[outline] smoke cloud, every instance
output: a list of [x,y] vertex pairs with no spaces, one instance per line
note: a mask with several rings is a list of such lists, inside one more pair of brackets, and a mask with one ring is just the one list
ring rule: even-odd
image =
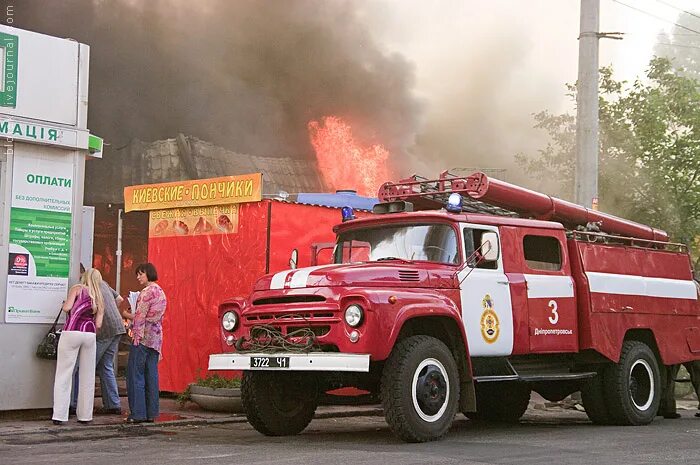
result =
[[60,1],[23,0],[15,5],[15,26],[81,41],[91,46],[89,128],[116,148],[135,138],[147,141],[173,137],[181,131],[235,151],[254,155],[314,158],[306,125],[325,116],[339,116],[352,125],[355,137],[365,145],[382,144],[389,150],[391,168],[400,177],[416,172],[428,176],[456,167],[507,169],[506,180],[528,184],[527,175],[513,163],[515,153],[534,154],[546,144],[545,133],[533,129],[533,114],[545,109],[556,113],[565,110],[564,83],[576,80],[578,3],[539,0],[523,3],[501,0],[481,2],[402,0],[289,0],[203,0],[197,3],[185,0],[64,0]]
[[414,86],[414,69],[402,56],[384,53],[357,17],[355,3],[343,1],[301,0],[290,1],[208,0],[199,2],[164,0],[64,0],[60,1],[24,0],[15,6],[15,26],[61,37],[70,37],[91,46],[89,128],[117,148],[135,137],[147,141],[173,137],[181,131],[238,152],[270,156],[313,157],[306,123],[332,114],[346,119],[366,143],[382,143],[394,153],[404,153],[417,128],[420,103],[411,93]]
[[514,155],[521,153],[533,155],[547,144],[545,132],[533,129],[533,114],[546,109],[555,113],[573,109],[565,96],[567,82],[576,82],[579,2],[565,2],[546,0],[515,2],[511,0],[422,2],[418,0],[386,1],[387,8],[391,7],[393,15],[367,15],[385,23],[372,26],[372,30],[385,32],[379,39],[391,49],[401,50],[410,61],[417,63],[416,92],[426,103],[416,141],[409,153],[415,170],[433,177],[441,170],[455,167],[505,170],[507,181],[530,184],[527,174],[515,164]]

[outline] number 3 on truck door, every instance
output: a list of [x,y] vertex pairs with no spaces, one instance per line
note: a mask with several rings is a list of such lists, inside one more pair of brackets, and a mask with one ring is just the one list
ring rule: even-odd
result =
[[551,324],[556,325],[559,319],[559,316],[557,312],[557,304],[555,300],[550,300],[548,305],[551,309],[552,316],[548,317]]

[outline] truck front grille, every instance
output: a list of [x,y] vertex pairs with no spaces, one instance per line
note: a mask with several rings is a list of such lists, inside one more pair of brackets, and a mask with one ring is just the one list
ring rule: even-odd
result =
[[326,311],[318,312],[311,312],[305,311],[307,312],[273,314],[274,313],[266,314],[249,315],[245,316],[246,321],[273,325],[276,323],[291,323],[299,321],[305,321],[323,318],[334,318],[334,313]]

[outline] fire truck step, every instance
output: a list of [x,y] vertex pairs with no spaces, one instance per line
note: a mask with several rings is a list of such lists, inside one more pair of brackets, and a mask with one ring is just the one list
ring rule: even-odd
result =
[[530,382],[555,381],[577,380],[591,378],[596,376],[596,372],[577,372],[573,373],[557,373],[535,374],[530,374],[519,376],[520,381]]
[[531,382],[529,383],[547,381],[567,381],[585,379],[590,378],[596,375],[596,372],[580,372],[572,373],[569,372],[565,373],[540,373],[542,374],[529,373],[526,375],[499,375],[475,376],[474,380],[481,383],[486,382],[497,382],[510,381]]

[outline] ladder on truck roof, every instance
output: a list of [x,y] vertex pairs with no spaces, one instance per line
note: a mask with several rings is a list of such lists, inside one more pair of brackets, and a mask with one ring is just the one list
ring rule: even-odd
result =
[[516,216],[561,222],[567,229],[574,230],[594,224],[600,232],[621,237],[658,242],[669,242],[668,234],[664,231],[588,208],[538,192],[489,177],[480,171],[467,176],[457,176],[444,170],[437,179],[427,179],[416,175],[396,182],[386,182],[379,188],[378,197],[381,202],[386,203],[403,201],[412,203],[415,210],[438,209],[444,206],[450,194],[459,193],[463,198],[463,211],[508,216]]
[[408,178],[393,182],[384,183],[380,188],[378,196],[381,202],[390,202],[401,201],[410,202],[415,210],[435,210],[443,208],[446,204],[449,196],[453,193],[460,193],[463,198],[462,211],[468,213],[476,213],[512,217],[522,217],[518,213],[510,210],[493,205],[474,199],[468,195],[468,177],[459,176],[444,170],[437,179],[431,179],[414,174]]

